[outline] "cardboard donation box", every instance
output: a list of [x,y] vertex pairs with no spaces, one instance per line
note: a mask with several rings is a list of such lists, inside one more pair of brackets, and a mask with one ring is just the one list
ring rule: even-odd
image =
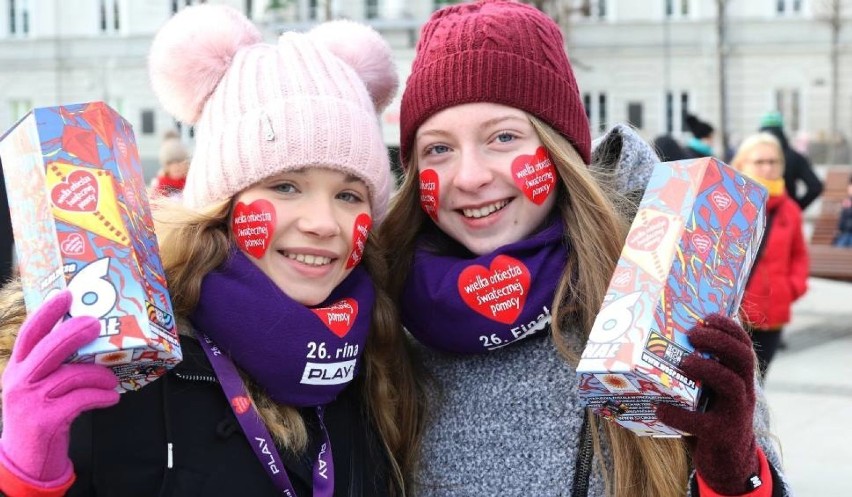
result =
[[688,331],[702,318],[714,312],[732,316],[737,313],[748,276],[763,233],[767,190],[715,159],[703,158],[657,164],[653,171],[578,367],[580,396],[596,413],[641,435],[658,436],[678,436],[682,433],[659,422],[654,415],[653,403],[670,403],[694,410],[701,408],[700,386],[679,370],[680,360],[694,351],[687,338]]
[[121,391],[137,389],[160,376],[182,359],[170,298],[158,250],[139,157],[131,125],[103,102],[34,109],[0,138],[0,150],[27,310],[31,313],[54,292],[67,287],[73,293],[72,316],[88,315],[99,318],[102,333],[95,341],[79,350],[69,361],[104,364],[111,367],[119,378]]

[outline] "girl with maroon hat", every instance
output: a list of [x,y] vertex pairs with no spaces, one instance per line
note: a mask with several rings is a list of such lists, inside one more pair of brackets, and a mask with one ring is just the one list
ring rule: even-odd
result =
[[73,303],[92,297],[63,290],[26,319],[19,284],[0,293],[0,368],[2,372],[2,435],[0,439],[0,493],[9,497],[202,495],[207,496],[373,497],[405,494],[403,474],[407,471],[417,399],[395,308],[384,290],[387,267],[370,229],[384,218],[393,182],[376,112],[392,100],[397,81],[389,46],[374,29],[347,20],[324,23],[305,33],[286,32],[274,43],[263,43],[261,32],[235,8],[203,4],[182,9],[159,30],[150,49],[151,84],[164,107],[182,122],[195,125],[197,142],[181,202],[165,199],[154,210],[163,263],[177,318],[183,361],[150,385],[118,396],[116,376],[101,364],[64,364],[66,357],[99,335],[99,322],[83,312],[64,320]]
[[613,423],[598,424],[579,402],[575,368],[625,240],[626,222],[603,187],[588,166],[592,157],[588,122],[558,26],[531,5],[499,0],[454,5],[437,11],[424,26],[401,105],[401,154],[407,173],[381,232],[397,245],[391,267],[393,296],[397,299],[406,328],[421,345],[424,364],[435,383],[420,457],[419,496],[530,495],[657,496],[782,495],[785,485],[777,475],[778,457],[767,441],[754,381],[754,358],[748,337],[738,324],[725,316],[709,315],[689,335],[697,350],[715,355],[716,361],[696,355],[684,360],[683,371],[715,392],[707,412],[688,412],[660,405],[658,415],[667,424],[695,435],[686,439],[640,438]]

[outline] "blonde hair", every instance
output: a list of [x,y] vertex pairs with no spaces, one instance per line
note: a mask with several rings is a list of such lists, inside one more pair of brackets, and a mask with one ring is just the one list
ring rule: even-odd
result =
[[[373,279],[376,295],[371,325],[363,357],[364,384],[362,395],[366,414],[375,425],[382,443],[389,456],[393,494],[404,495],[419,437],[422,398],[408,353],[395,307],[384,289],[388,273],[382,248],[374,234],[368,239],[362,262]],[[160,245],[160,252],[176,315],[184,317],[189,315],[198,304],[203,277],[224,262],[233,243],[228,224],[232,208],[231,201],[222,201],[200,211],[190,210],[169,199],[153,200],[153,212]],[[293,407],[277,404],[260,390],[247,376],[243,375],[252,400],[268,429],[280,446],[296,454],[305,449],[308,439],[305,423],[298,411]]]
[[743,140],[740,144],[735,155],[731,161],[731,166],[738,171],[742,172],[747,157],[755,147],[762,145],[768,145],[774,149],[780,161],[780,171],[783,176],[785,168],[785,158],[782,146],[778,139],[772,134],[768,132],[761,132],[750,135]]
[[[558,354],[575,367],[601,304],[623,244],[628,225],[613,200],[618,195],[605,189],[566,139],[538,118],[528,116],[554,163],[560,178],[557,194],[557,205],[565,227],[565,243],[571,246],[567,266],[556,288],[553,303],[552,335]],[[686,494],[689,465],[685,446],[681,440],[640,437],[612,423],[605,423],[601,431],[591,414],[593,443],[606,483],[608,495],[627,495],[663,497],[679,497]],[[407,174],[393,202],[382,229],[382,236],[395,242],[394,257],[390,260],[391,295],[398,299],[411,266],[417,236],[430,225],[420,207],[416,154],[412,154]],[[605,465],[600,437],[607,436],[613,459],[612,468]]]

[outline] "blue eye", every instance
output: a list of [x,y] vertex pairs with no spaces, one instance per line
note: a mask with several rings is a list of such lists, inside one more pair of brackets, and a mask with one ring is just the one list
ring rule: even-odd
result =
[[450,149],[447,145],[437,144],[435,145],[431,145],[425,148],[424,155],[434,155],[446,153],[450,151]]
[[291,183],[285,183],[281,183],[273,185],[272,189],[279,193],[284,193],[286,194],[295,193],[299,192],[296,186]]
[[357,194],[353,192],[347,192],[342,192],[337,195],[337,198],[345,202],[350,203],[360,203],[364,201],[361,195]]
[[513,134],[508,132],[503,132],[498,135],[497,134],[496,140],[501,143],[507,143],[514,140],[517,137]]

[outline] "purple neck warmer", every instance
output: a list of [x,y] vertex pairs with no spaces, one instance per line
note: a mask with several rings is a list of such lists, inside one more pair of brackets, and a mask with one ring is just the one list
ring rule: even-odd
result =
[[300,407],[324,405],[332,401],[357,374],[369,329],[375,296],[372,280],[364,268],[359,266],[336,288],[324,303],[312,308],[299,304],[285,294],[238,249],[234,249],[227,261],[204,278],[199,303],[189,319],[199,332],[207,334],[232,361],[266,391],[271,398],[281,404]]
[[502,247],[492,253],[472,258],[438,255],[423,248],[423,240],[415,253],[412,269],[403,289],[401,314],[404,325],[412,335],[426,346],[446,352],[465,354],[475,354],[497,349],[547,329],[550,322],[550,308],[556,288],[567,262],[567,249],[563,240],[562,221],[557,219],[541,231],[523,240]]

